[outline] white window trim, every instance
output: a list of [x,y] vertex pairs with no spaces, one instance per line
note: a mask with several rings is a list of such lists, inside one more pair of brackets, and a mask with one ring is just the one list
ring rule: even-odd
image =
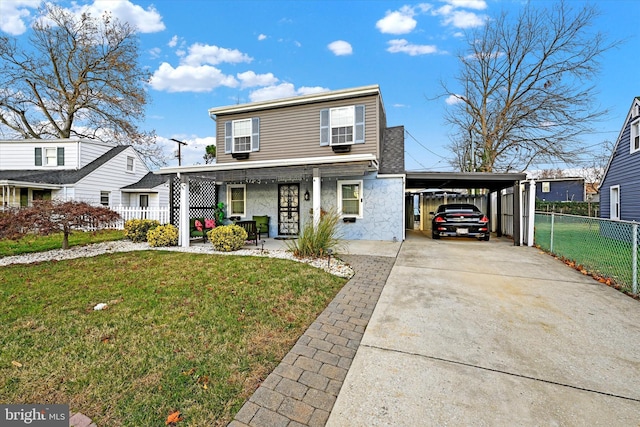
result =
[[[100,191],[100,205],[105,206],[110,206],[111,204],[111,192],[109,191]],[[106,194],[107,200],[107,205],[103,204],[102,198],[104,194]]]
[[[241,218],[246,218],[247,214],[246,204],[247,200],[247,193],[245,184],[227,184],[227,203],[228,211],[227,216],[237,216]],[[243,205],[243,214],[237,214],[232,212],[232,203],[231,197],[233,188],[242,188],[244,196]]]
[[[636,149],[634,145],[634,137],[636,136],[640,136],[640,117],[630,123],[630,154],[640,151],[640,147]],[[635,134],[634,132],[635,129]]]
[[[362,180],[338,180],[337,183],[337,201],[338,211],[342,219],[346,217],[351,218],[363,219],[363,212],[364,188]],[[342,199],[342,185],[350,185],[352,184],[358,184],[360,189],[359,206],[359,215],[347,214],[343,214]]]
[[[58,166],[57,147],[43,147],[42,152],[43,152],[42,159],[43,166],[48,167],[54,167]],[[53,162],[52,164],[49,164],[48,159],[50,158],[48,155],[49,152],[53,152],[54,154],[52,157],[54,161]]]
[[[127,155],[126,157],[125,168],[126,172],[131,174],[135,173],[136,165],[135,157]],[[128,166],[129,160],[130,159],[132,159],[132,169],[130,170]]]
[[543,181],[541,184],[541,192],[544,193],[549,193],[550,191],[550,182],[546,181]]
[[[353,145],[355,142],[355,105],[350,105],[352,106],[347,106],[330,108],[329,113],[329,145],[334,146]],[[333,142],[333,128],[340,127],[346,127],[344,126],[333,125],[331,118],[332,114],[335,110],[340,110],[342,109],[346,109],[350,110],[351,118],[351,124],[347,126],[351,126],[351,131],[352,139],[350,142],[336,143]]]
[[[250,153],[252,150],[252,145],[253,141],[252,134],[253,133],[252,126],[252,121],[251,117],[246,119],[232,120],[232,153]],[[235,125],[240,122],[248,122],[249,131],[247,135],[235,135]],[[239,137],[248,137],[249,139],[248,149],[244,150],[236,150],[236,143],[235,139]]]
[[[620,220],[621,200],[620,185],[610,186],[609,194],[610,198],[609,205],[609,215],[610,219],[615,220]],[[616,194],[616,197],[613,195]]]

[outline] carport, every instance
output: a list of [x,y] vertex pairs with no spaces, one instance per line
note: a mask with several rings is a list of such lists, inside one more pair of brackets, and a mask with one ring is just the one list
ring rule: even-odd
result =
[[[496,209],[497,219],[496,229],[498,238],[503,235],[502,213],[505,208],[514,214],[513,229],[514,245],[518,246],[522,243],[520,237],[524,228],[522,206],[523,202],[520,187],[521,182],[526,180],[526,173],[493,173],[471,172],[406,172],[406,189],[413,189],[436,188],[441,189],[484,189],[491,193],[498,193]],[[513,189],[513,196],[511,206],[504,206],[503,199],[500,195],[502,190]],[[491,203],[488,203],[489,209],[491,209]],[[491,215],[491,211],[486,214]]]

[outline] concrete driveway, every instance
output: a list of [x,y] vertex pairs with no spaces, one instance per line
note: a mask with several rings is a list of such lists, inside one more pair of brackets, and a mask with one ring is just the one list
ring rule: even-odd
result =
[[434,240],[413,234],[403,243],[326,426],[443,426],[447,425],[572,426],[640,426],[640,303],[583,275],[535,248],[513,246],[509,239],[493,239],[489,242],[450,239]]

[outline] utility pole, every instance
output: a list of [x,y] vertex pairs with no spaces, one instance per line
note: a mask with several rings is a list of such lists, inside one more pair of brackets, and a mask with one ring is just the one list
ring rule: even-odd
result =
[[187,143],[182,141],[176,140],[178,139],[171,138],[170,140],[174,141],[174,142],[178,143],[178,166],[181,166],[181,146],[183,145],[187,145]]

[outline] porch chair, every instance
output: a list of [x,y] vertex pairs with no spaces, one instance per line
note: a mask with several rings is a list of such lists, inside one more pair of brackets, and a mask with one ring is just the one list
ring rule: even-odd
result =
[[234,224],[243,228],[247,233],[247,241],[255,241],[256,246],[258,246],[258,242],[261,238],[260,233],[257,228],[256,221],[248,220],[244,221],[238,221]]
[[269,236],[269,229],[270,217],[265,215],[263,216],[253,216],[253,219],[256,223],[257,228],[259,233],[262,234],[266,234],[267,239]]

